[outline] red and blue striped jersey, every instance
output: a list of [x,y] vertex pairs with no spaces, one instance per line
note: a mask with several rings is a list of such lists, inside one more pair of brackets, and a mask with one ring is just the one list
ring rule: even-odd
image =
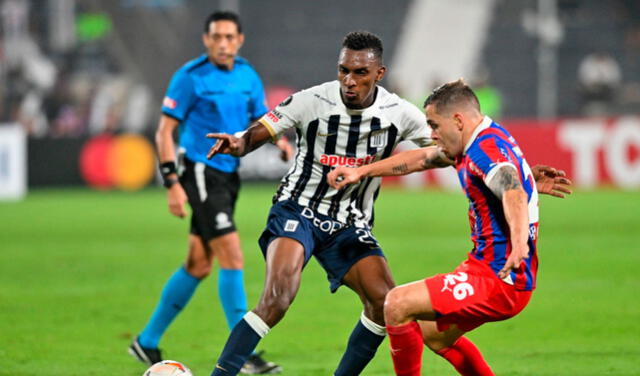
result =
[[504,281],[513,285],[519,290],[534,290],[538,262],[536,245],[538,233],[538,196],[532,172],[514,138],[503,128],[485,116],[482,123],[477,127],[466,146],[462,155],[456,158],[456,168],[461,185],[469,201],[469,218],[471,229],[471,236],[474,246],[469,256],[486,263],[497,274],[503,267],[511,251],[510,232],[505,216],[501,200],[495,196],[487,185],[501,166],[510,165],[517,170],[522,186],[528,198],[529,234],[529,258],[524,260],[518,269],[514,270]]

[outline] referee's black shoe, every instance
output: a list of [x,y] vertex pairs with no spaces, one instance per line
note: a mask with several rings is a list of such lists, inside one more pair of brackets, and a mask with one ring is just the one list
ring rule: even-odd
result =
[[152,365],[163,360],[159,349],[151,349],[142,347],[139,342],[137,336],[131,344],[128,349],[128,353],[138,360],[148,365]]
[[250,355],[250,356],[243,366],[240,371],[241,374],[277,374],[282,372],[282,367],[272,362],[267,361],[262,358],[264,351],[263,351]]

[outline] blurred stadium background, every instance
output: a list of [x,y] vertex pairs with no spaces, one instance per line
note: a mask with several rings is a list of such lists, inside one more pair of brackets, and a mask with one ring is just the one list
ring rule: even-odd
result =
[[[83,185],[137,187],[153,183],[153,163],[149,163],[149,150],[141,140],[129,137],[112,150],[109,137],[123,134],[150,137],[155,129],[161,99],[171,74],[183,63],[201,53],[202,17],[217,8],[234,9],[243,15],[248,40],[240,53],[250,60],[264,79],[270,107],[290,93],[334,78],[339,43],[346,32],[363,28],[381,35],[386,46],[385,58],[390,71],[383,84],[419,105],[435,85],[463,76],[478,92],[485,112],[508,125],[527,151],[530,160],[552,164],[566,169],[578,185],[590,187],[606,184],[627,188],[640,187],[640,118],[640,2],[633,0],[563,0],[400,1],[371,3],[365,0],[324,2],[211,0],[86,0],[3,0],[1,4],[2,30],[0,64],[0,117],[3,132],[2,155],[22,154],[18,141],[26,134],[26,176],[27,187]],[[268,154],[244,162],[244,177],[277,179],[286,168]],[[407,184],[457,185],[438,174],[433,177],[408,177]],[[2,157],[0,189],[7,189],[9,175],[21,171],[7,168],[15,158]],[[117,148],[123,160],[112,173],[104,156]],[[9,131],[11,123],[19,126]]]
[[[542,200],[542,217],[549,237],[540,240],[550,256],[542,255],[540,296],[524,319],[479,330],[476,339],[502,372],[517,375],[639,375],[640,346],[638,257],[640,166],[640,1],[634,0],[438,0],[353,1],[235,0],[0,0],[0,283],[0,357],[8,361],[0,375],[60,374],[135,375],[143,370],[123,354],[132,334],[142,325],[166,276],[183,257],[185,222],[179,226],[166,212],[152,142],[162,98],[171,74],[185,62],[203,52],[200,37],[205,16],[217,8],[240,12],[247,39],[242,51],[263,78],[270,107],[297,90],[334,79],[340,41],[347,32],[364,28],[383,37],[388,74],[382,84],[420,106],[434,86],[463,76],[478,92],[484,112],[503,123],[519,141],[530,163],[549,164],[566,170],[579,191],[565,201]],[[463,200],[451,171],[437,171],[386,181],[389,199],[382,193],[375,233],[385,246],[399,283],[453,268],[468,246]],[[354,298],[344,291],[329,297],[320,268],[312,265],[289,320],[267,340],[270,351],[288,368],[305,370],[286,374],[327,375],[336,361],[358,311]],[[247,186],[240,199],[238,221],[247,254],[249,302],[254,302],[261,288],[263,265],[255,245],[277,180],[288,167],[267,147],[244,159],[241,171]],[[222,317],[210,294],[200,293],[162,345],[201,374],[205,375],[225,338],[225,331],[215,326],[210,317]],[[304,315],[318,319],[327,332],[324,339],[297,339],[300,326],[313,332]],[[388,375],[392,369],[383,348],[367,374]],[[427,367],[429,374],[454,374],[432,356]],[[319,319],[318,307],[330,306],[345,316]],[[517,361],[523,350],[531,366]],[[435,227],[433,212],[445,216]]]

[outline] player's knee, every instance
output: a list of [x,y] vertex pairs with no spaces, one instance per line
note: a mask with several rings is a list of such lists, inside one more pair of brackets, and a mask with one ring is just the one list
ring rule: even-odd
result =
[[285,315],[293,299],[293,297],[281,294],[264,294],[256,309],[256,313],[263,318],[264,322],[271,327],[275,326]]
[[228,269],[243,269],[244,265],[243,255],[239,248],[233,251],[229,250],[223,253],[219,251],[217,254],[219,263],[221,268]]
[[384,325],[385,321],[384,318],[384,308],[385,298],[386,294],[380,294],[372,297],[369,297],[365,303],[364,309],[366,316],[372,320],[380,325]]
[[198,279],[203,279],[207,277],[211,273],[212,267],[212,263],[206,259],[201,258],[195,259],[189,258],[185,266],[186,271],[192,276]]
[[257,308],[256,309],[257,313],[262,317],[265,318],[265,322],[270,326],[273,326],[279,322],[284,316],[295,298],[298,284],[293,279],[280,278],[274,283],[267,283],[264,290]]
[[402,293],[400,288],[394,288],[387,294],[384,303],[384,314],[385,322],[389,325],[397,325],[403,322],[408,318],[406,313],[405,304],[402,298]]

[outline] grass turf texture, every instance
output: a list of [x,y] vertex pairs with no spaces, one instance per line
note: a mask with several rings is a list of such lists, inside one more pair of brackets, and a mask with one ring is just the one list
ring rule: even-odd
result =
[[[188,221],[175,219],[168,214],[162,189],[152,189],[136,193],[97,192],[75,189],[33,191],[23,203],[0,203],[0,357],[3,361],[0,375],[141,375],[145,367],[125,354],[132,337],[143,327],[155,304],[164,282],[185,258]],[[518,317],[504,322],[487,324],[468,335],[481,349],[497,375],[638,375],[640,363],[640,278],[637,272],[640,261],[638,245],[640,201],[636,192],[599,191],[579,192],[564,201],[544,196],[541,202],[540,250],[541,264],[537,290],[529,306]],[[470,247],[465,199],[461,194],[430,191],[402,191],[386,187],[377,203],[375,233],[384,248],[398,284],[451,270],[464,259]],[[344,287],[332,296],[322,269],[312,260],[303,274],[302,287],[286,318],[258,346],[267,350],[267,358],[285,366],[284,375],[329,375],[334,370],[361,309],[357,297]],[[217,298],[216,277],[207,279],[160,343],[167,358],[185,362],[197,376],[208,375],[227,337],[228,330]],[[270,186],[244,186],[238,206],[237,220],[245,251],[246,279],[250,307],[254,305],[260,294],[265,268],[256,240],[264,224],[274,187]],[[455,375],[452,367],[445,361],[425,349],[423,375]],[[391,375],[392,369],[386,340],[364,375]]]

